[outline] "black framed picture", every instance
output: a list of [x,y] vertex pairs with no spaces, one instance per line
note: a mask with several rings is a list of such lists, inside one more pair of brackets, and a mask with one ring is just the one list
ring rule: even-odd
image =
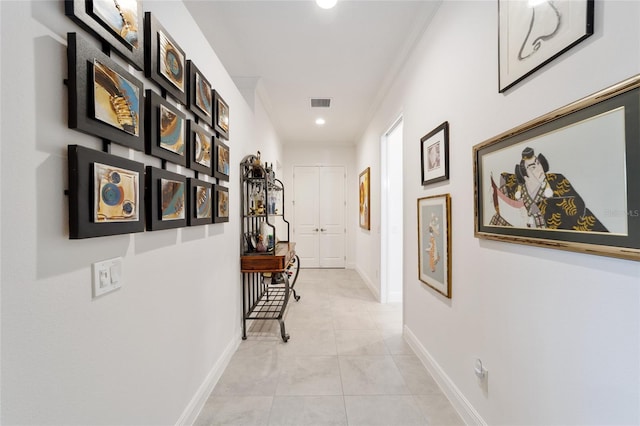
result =
[[499,16],[499,92],[505,91],[593,34],[594,28],[594,0],[564,0],[527,2],[526,1],[498,0]]
[[214,90],[214,128],[216,132],[218,132],[219,136],[227,140],[229,139],[229,106],[216,90]]
[[143,18],[141,0],[65,0],[65,14],[86,30],[110,45],[113,50],[139,70],[143,70],[144,65]]
[[187,120],[188,136],[189,142],[187,148],[187,167],[198,172],[204,173],[208,175],[212,175],[213,168],[212,153],[212,141],[213,135],[203,127],[191,120]]
[[218,138],[214,138],[214,169],[213,167],[214,177],[224,181],[229,181],[230,165],[230,156],[229,147],[225,144]]
[[185,114],[180,111],[173,105],[151,90],[146,90],[146,130],[147,134],[146,145],[146,153],[172,162],[179,165],[185,166],[187,154],[187,122]]
[[69,239],[79,239],[144,231],[145,208],[144,203],[144,164],[77,145],[68,145],[69,205]]
[[211,85],[198,68],[191,60],[186,61],[188,65],[189,79],[188,103],[190,110],[204,123],[213,127],[213,91]]
[[188,194],[187,198],[188,202],[188,209],[189,213],[187,219],[188,226],[200,225],[204,225],[213,223],[214,196],[212,184],[208,182],[194,178],[188,178]]
[[69,97],[69,111],[68,124],[70,128],[131,148],[142,151],[144,144],[144,92],[143,83],[86,40],[74,33],[68,33],[68,47],[67,51],[69,76],[67,81]]
[[229,222],[229,199],[228,188],[220,185],[215,184],[213,185],[214,193],[214,214],[213,219],[214,223]]
[[427,134],[421,138],[421,167],[422,185],[425,185],[449,179],[449,126],[448,122],[444,122]]
[[636,76],[503,133],[474,147],[475,207],[475,237],[636,260],[640,260],[640,147],[640,78]]
[[150,166],[146,166],[146,190],[147,216],[146,227],[148,231],[185,227],[187,223],[187,206],[186,201],[187,193],[186,177],[182,175],[162,169]]
[[145,76],[151,79],[163,89],[182,104],[187,105],[187,98],[188,78],[186,66],[186,56],[184,52],[167,31],[150,12],[145,12]]

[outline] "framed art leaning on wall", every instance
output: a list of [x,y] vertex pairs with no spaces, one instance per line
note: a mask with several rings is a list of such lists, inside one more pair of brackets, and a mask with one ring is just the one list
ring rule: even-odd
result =
[[451,214],[450,210],[451,202],[449,193],[427,197],[419,198],[417,202],[418,226],[418,255],[419,279],[430,287],[446,297],[451,299]]
[[473,147],[475,184],[476,237],[636,260],[640,260],[640,121],[640,75],[540,117]]

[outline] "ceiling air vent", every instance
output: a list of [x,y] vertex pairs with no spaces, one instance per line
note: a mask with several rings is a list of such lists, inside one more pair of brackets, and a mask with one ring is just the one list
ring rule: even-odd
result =
[[314,108],[328,108],[330,107],[331,99],[329,98],[311,98],[311,107]]

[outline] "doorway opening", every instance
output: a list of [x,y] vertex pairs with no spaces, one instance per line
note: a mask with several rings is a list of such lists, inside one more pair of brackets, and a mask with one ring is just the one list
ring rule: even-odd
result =
[[402,117],[399,117],[381,139],[381,258],[381,280],[380,303],[401,303],[403,288],[403,144],[403,124]]

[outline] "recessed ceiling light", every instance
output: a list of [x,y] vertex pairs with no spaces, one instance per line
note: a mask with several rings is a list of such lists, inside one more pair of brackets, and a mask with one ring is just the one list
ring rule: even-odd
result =
[[324,9],[328,9],[332,8],[336,5],[337,1],[338,0],[316,0],[317,5],[322,8]]
[[325,120],[322,118],[317,118],[315,122],[316,124],[320,126],[325,124]]

